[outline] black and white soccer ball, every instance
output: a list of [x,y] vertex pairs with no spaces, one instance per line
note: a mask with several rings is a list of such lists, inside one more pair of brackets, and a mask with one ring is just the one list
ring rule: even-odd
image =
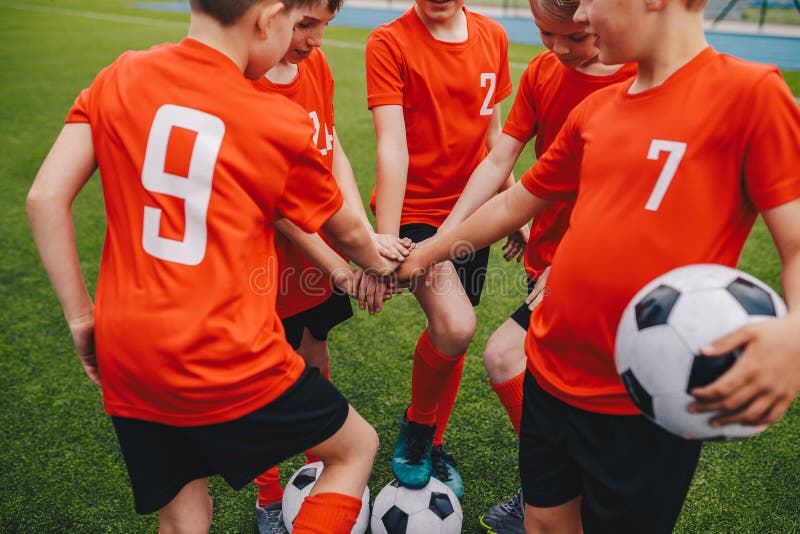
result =
[[687,407],[694,399],[688,392],[694,388],[711,383],[732,366],[742,349],[717,357],[705,357],[700,354],[701,347],[747,324],[784,316],[787,310],[781,298],[768,286],[757,278],[736,269],[714,264],[697,264],[678,268],[658,277],[639,291],[626,307],[617,330],[615,354],[617,370],[632,400],[644,415],[667,430],[688,439],[729,439],[749,436],[760,432],[757,427],[732,424],[716,428],[710,426],[709,421],[716,413],[689,414]]
[[[303,466],[296,471],[288,481],[284,490],[282,505],[284,524],[289,532],[293,532],[293,523],[299,511],[303,501],[310,493],[313,487],[325,467],[320,460]],[[362,498],[362,506],[358,518],[350,534],[364,534],[369,526],[370,502],[369,488],[365,488]]]
[[394,480],[383,488],[375,498],[370,525],[372,534],[460,534],[463,516],[459,500],[448,486],[432,476],[429,483],[421,489],[412,489],[401,485],[398,481]]

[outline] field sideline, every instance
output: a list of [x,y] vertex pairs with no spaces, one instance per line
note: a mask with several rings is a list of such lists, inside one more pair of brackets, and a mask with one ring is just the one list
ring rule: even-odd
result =
[[[78,363],[57,301],[36,254],[24,209],[24,197],[75,96],[106,65],[127,49],[142,49],[163,41],[178,41],[186,32],[186,15],[139,11],[123,0],[41,0],[14,3],[0,0],[0,96],[0,176],[3,180],[0,282],[0,509],[0,533],[113,532],[157,532],[156,515],[135,515],[125,469],[110,421],[103,412],[99,390],[89,382]],[[800,426],[797,402],[784,419],[761,436],[745,441],[707,444],[676,533],[800,532]],[[448,432],[448,445],[465,480],[464,532],[477,532],[477,517],[490,506],[518,488],[515,437],[508,419],[491,390],[480,357],[487,337],[523,299],[523,275],[519,264],[505,264],[495,246],[487,288],[478,310],[478,330],[469,351],[462,386]],[[412,350],[425,319],[410,294],[394,298],[377,318],[363,312],[331,334],[333,380],[383,439],[370,483],[373,497],[392,478],[389,463],[399,417],[408,401]],[[363,198],[367,199],[374,181],[375,139],[365,97],[363,47],[368,31],[330,27],[324,48],[337,81],[337,131],[356,173]],[[93,290],[105,227],[100,181],[94,177],[75,202],[76,230],[84,272]],[[235,494],[221,480],[211,479],[216,512],[212,533],[253,532],[254,485]],[[740,267],[779,288],[780,263],[765,227],[759,222],[748,242]],[[523,67],[539,49],[512,44],[510,55],[515,86]],[[800,95],[800,72],[783,72],[796,97]],[[529,148],[516,167],[518,175],[534,161]],[[303,461],[298,457],[283,464],[284,479]],[[511,97],[503,103],[507,113]]]

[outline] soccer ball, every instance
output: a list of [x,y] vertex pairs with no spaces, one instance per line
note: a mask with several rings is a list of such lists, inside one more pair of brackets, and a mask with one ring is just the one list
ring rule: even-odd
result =
[[371,520],[371,534],[460,534],[463,517],[460,503],[450,488],[436,478],[431,477],[429,483],[421,489],[412,489],[401,485],[398,481],[394,480],[383,488],[375,498]]
[[[293,523],[299,511],[303,501],[309,494],[324,468],[322,461],[317,461],[303,466],[296,471],[289,480],[284,491],[282,503],[283,520],[287,530],[291,533],[293,529]],[[365,488],[362,498],[362,506],[358,518],[350,534],[364,534],[369,526],[370,500],[369,489]]]
[[635,295],[624,311],[617,330],[615,355],[617,370],[632,400],[644,415],[670,432],[688,439],[729,439],[749,436],[760,432],[757,427],[732,424],[712,429],[708,422],[716,413],[689,414],[687,407],[694,399],[687,391],[712,382],[732,366],[742,349],[737,349],[723,356],[705,357],[700,354],[701,347],[747,324],[785,315],[787,309],[780,297],[768,286],[756,278],[733,268],[712,264],[696,264],[675,269],[651,281]]

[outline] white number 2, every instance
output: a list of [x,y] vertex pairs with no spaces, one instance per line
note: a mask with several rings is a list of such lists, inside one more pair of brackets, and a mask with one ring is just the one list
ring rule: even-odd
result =
[[680,162],[686,150],[687,144],[683,142],[670,141],[657,139],[653,139],[647,156],[649,160],[658,160],[661,152],[668,152],[668,156],[652,192],[645,206],[645,210],[657,211],[670,184],[676,172]]
[[[184,200],[185,225],[183,240],[177,240],[161,237],[159,233],[162,212],[160,208],[145,206],[142,240],[144,251],[159,259],[187,265],[198,265],[205,256],[207,240],[207,214],[216,162],[225,132],[225,124],[217,117],[194,109],[173,105],[164,105],[157,111],[150,130],[141,177],[143,187],[149,191],[173,196]],[[166,161],[169,138],[173,127],[180,127],[197,133],[190,159],[188,176],[184,177],[168,173],[164,170]]]
[[[334,139],[333,135],[329,132],[327,124],[324,124],[325,148],[318,149],[324,157],[329,151],[333,149],[333,143]],[[313,142],[316,146],[317,144],[320,132],[320,122],[316,111],[310,111],[309,115],[313,123],[315,130],[313,138]]]
[[491,106],[496,86],[496,74],[492,72],[482,72],[480,81],[481,87],[487,87],[488,83],[488,89],[480,111],[480,116],[492,115],[493,111],[493,106]]

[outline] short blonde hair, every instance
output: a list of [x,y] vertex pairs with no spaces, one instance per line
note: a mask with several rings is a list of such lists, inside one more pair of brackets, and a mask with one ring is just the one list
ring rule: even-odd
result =
[[[190,0],[191,9],[211,16],[224,26],[228,26],[234,24],[246,12],[253,6],[265,0]],[[287,11],[300,7],[314,7],[322,3],[323,0],[274,0],[282,2]]]

